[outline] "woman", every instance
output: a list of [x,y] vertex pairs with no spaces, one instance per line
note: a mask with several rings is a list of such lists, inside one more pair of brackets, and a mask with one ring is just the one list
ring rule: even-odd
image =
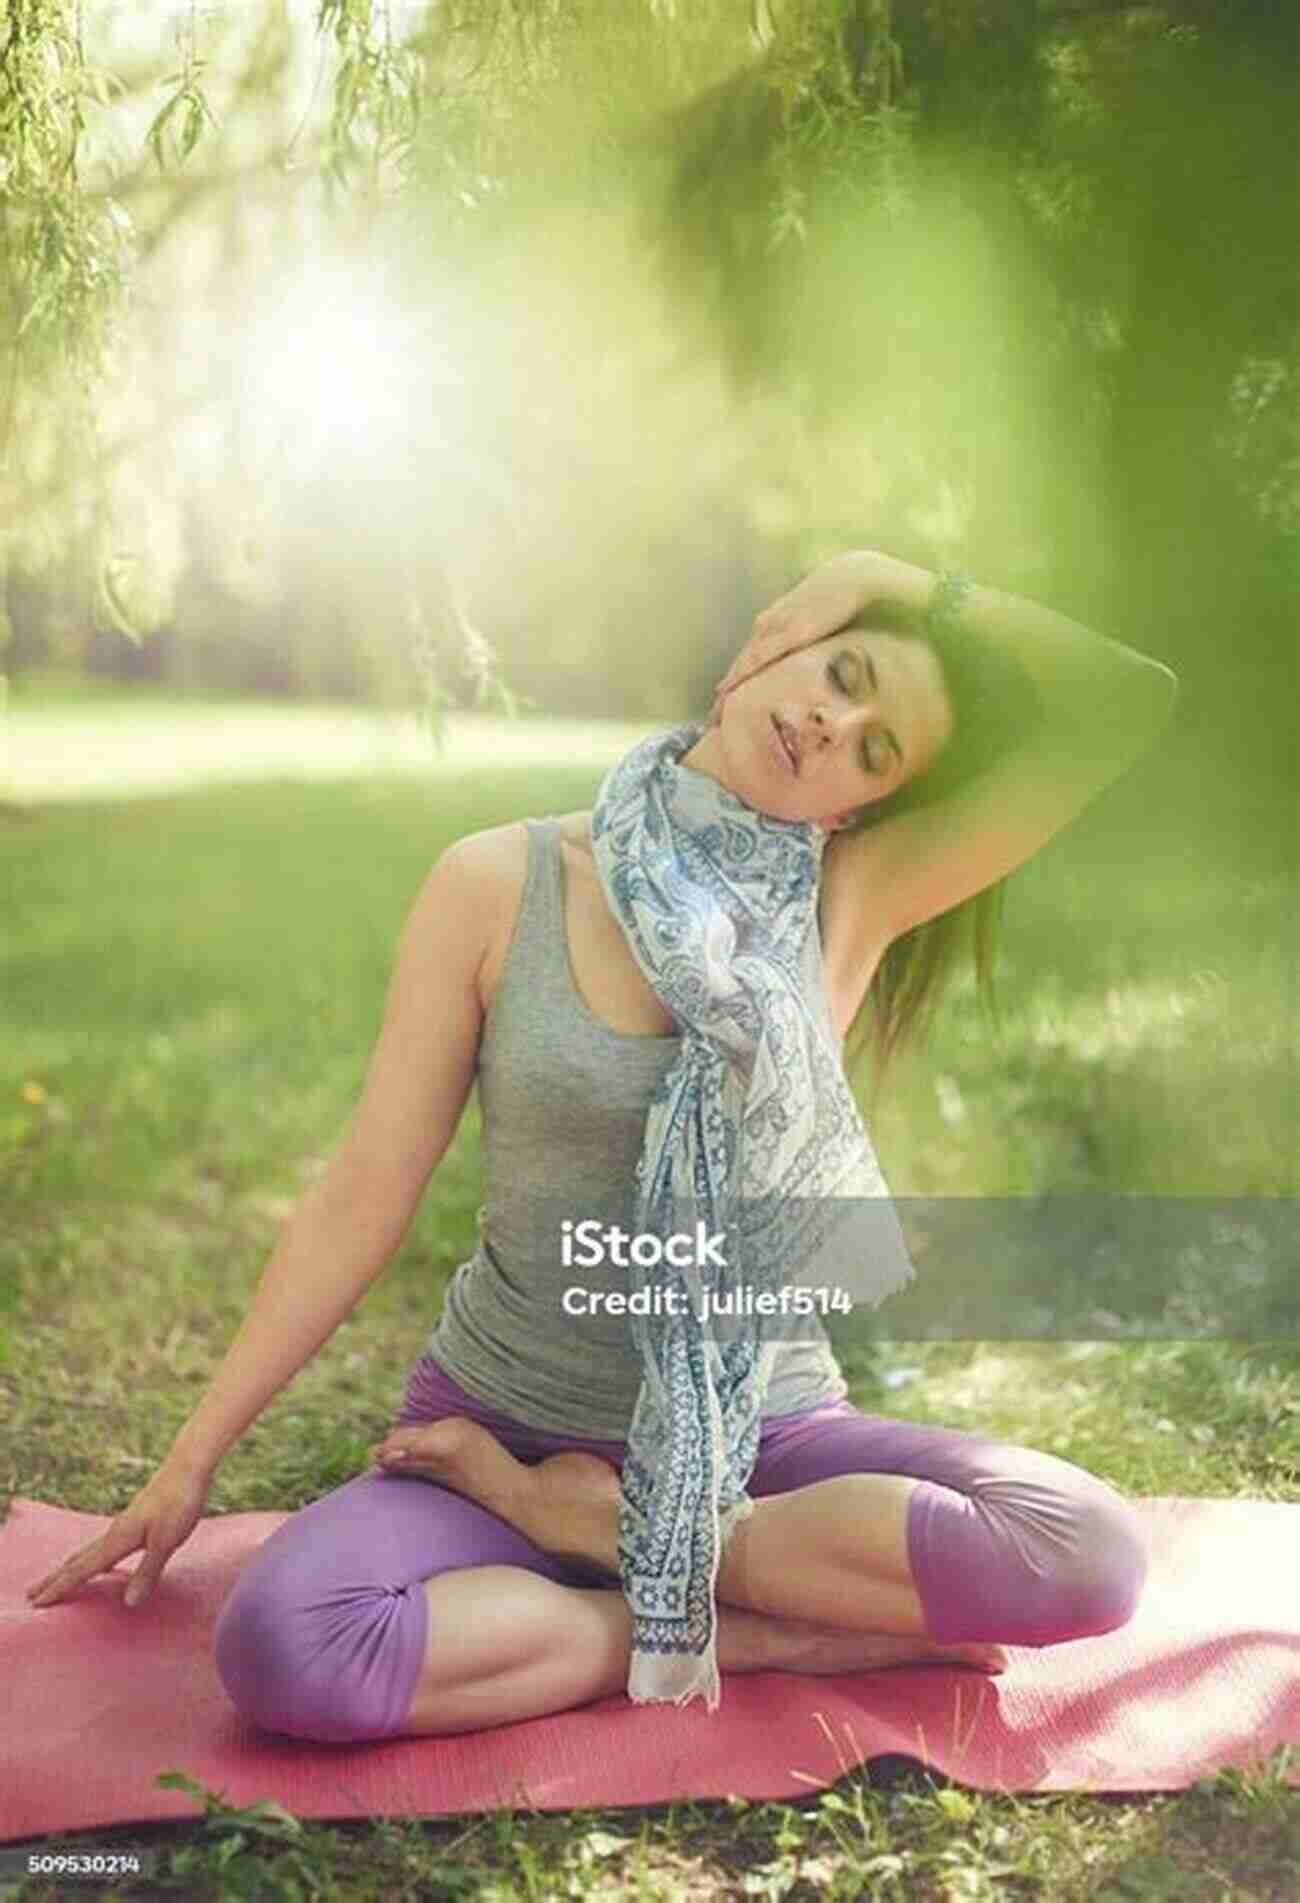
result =
[[[483,1107],[488,1237],[460,1272],[372,1470],[291,1516],[249,1564],[221,1614],[216,1659],[233,1702],[264,1728],[335,1741],[478,1729],[573,1706],[623,1689],[633,1643],[632,1612],[618,1586],[620,1469],[643,1372],[619,1314],[592,1316],[593,1295],[628,1286],[616,1263],[582,1276],[555,1258],[553,1217],[625,1212],[648,1110],[680,1047],[682,1026],[644,975],[594,859],[588,813],[472,834],[444,852],[411,911],[362,1097],[332,1163],[288,1224],[227,1358],[157,1474],[105,1533],[29,1591],[48,1606],[137,1549],[144,1554],[124,1597],[138,1605],[201,1515],[214,1468],[245,1428],[349,1313],[400,1243],[426,1181],[450,1142],[477,1072]],[[1041,608],[870,552],[828,562],[761,617],[681,767],[738,813],[826,830],[809,992],[821,987],[831,1035],[842,1039],[867,1002],[887,1054],[926,985],[906,934],[986,892],[1048,839],[1154,738],[1174,699],[1168,670]],[[969,1434],[866,1417],[850,1404],[823,1332],[776,1344],[748,1487],[753,1504],[716,1557],[716,1658],[723,1672],[774,1669],[828,1673],[928,1660],[997,1671],[1006,1643],[1039,1645],[1109,1630],[1130,1617],[1146,1567],[1134,1514],[1112,1488],[1058,1459]]]

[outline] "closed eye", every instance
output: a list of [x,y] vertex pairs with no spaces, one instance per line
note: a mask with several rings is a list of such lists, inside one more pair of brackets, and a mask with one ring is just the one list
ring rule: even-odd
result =
[[[855,690],[844,677],[841,664],[847,660],[851,662],[859,658],[850,651],[843,651],[827,664],[827,673],[832,683],[840,692],[852,697]],[[864,742],[862,756],[865,770],[874,775],[885,771],[887,763],[878,761],[873,750],[873,741],[877,736],[870,733]],[[878,679],[870,654],[864,653],[860,658],[866,673],[869,687],[874,696],[878,691]],[[903,760],[902,750],[892,730],[884,729],[883,736],[901,767]]]

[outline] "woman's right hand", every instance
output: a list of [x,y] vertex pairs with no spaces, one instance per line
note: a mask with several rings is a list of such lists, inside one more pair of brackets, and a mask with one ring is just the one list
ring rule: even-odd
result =
[[188,1470],[170,1470],[165,1465],[114,1520],[107,1530],[26,1591],[28,1600],[36,1608],[59,1603],[91,1578],[114,1567],[118,1561],[141,1549],[144,1556],[130,1576],[122,1602],[133,1607],[148,1597],[170,1557],[188,1537],[203,1514],[210,1483],[207,1477]]
[[892,574],[904,566],[875,551],[851,551],[823,562],[754,619],[753,631],[718,684],[715,693],[714,713],[725,695],[751,675],[797,649],[839,631],[888,592]]

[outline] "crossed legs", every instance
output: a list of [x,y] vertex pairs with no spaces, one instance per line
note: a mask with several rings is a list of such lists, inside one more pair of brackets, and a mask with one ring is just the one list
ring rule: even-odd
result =
[[[459,1436],[458,1471],[365,1474],[293,1516],[254,1558],[221,1614],[216,1659],[233,1702],[258,1724],[312,1738],[355,1739],[469,1730],[570,1707],[623,1689],[631,1629],[622,1593],[608,1584],[611,1469],[584,1472],[582,1455],[524,1468],[507,1453],[495,1476],[464,1466],[466,1434],[452,1421],[432,1424],[424,1452],[443,1463]],[[868,1416],[843,1403],[775,1424],[749,1487],[758,1504],[729,1542],[719,1580],[719,1661],[722,1670],[851,1671],[915,1660],[997,1669],[1002,1644],[1041,1644],[1107,1630],[1130,1617],[1146,1564],[1132,1510],[1109,1487],[1056,1458],[946,1429],[919,1428]],[[394,1446],[426,1432],[415,1424],[386,1438]]]

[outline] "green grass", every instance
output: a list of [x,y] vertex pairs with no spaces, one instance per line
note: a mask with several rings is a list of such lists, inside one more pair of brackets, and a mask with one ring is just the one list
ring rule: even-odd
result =
[[[247,785],[118,803],[11,807],[0,816],[8,904],[0,1024],[0,1162],[6,1219],[0,1243],[0,1490],[107,1514],[124,1506],[164,1453],[229,1343],[282,1219],[333,1143],[354,1097],[379,1022],[391,953],[406,909],[437,851],[460,833],[514,816],[588,804],[596,775],[577,768]],[[1047,854],[1012,888],[1001,1037],[991,1040],[968,993],[959,991],[879,1112],[878,1144],[896,1190],[919,1194],[1018,1194],[1061,1188],[1228,1196],[1294,1193],[1294,938],[1283,882],[1267,867],[1220,864],[1213,879],[1114,867],[1116,841],[1097,829]],[[279,1898],[733,1897],[955,1899],[1282,1899],[1296,1896],[1300,1802],[1273,1763],[1168,1797],[981,1797],[899,1764],[851,1774],[805,1801],[344,1825],[303,1824],[268,1809],[230,1813],[210,1794],[202,1821],[95,1835],[160,1848],[158,1876],[102,1895]],[[904,1418],[980,1428],[1061,1453],[1131,1491],[1300,1498],[1296,1343],[886,1343],[868,1338],[851,1351],[855,1398]],[[400,1252],[353,1316],[229,1454],[211,1491],[211,1510],[293,1509],[354,1474],[393,1411],[452,1268],[472,1247],[480,1131],[473,1103]],[[882,1376],[903,1365],[921,1373],[888,1390]]]
[[356,707],[336,702],[293,703],[227,699],[178,699],[172,691],[137,686],[130,694],[106,694],[102,682],[43,678],[19,680],[8,697],[0,676],[0,801],[22,809],[68,801],[146,798],[207,784],[410,776],[420,780],[453,782],[491,762],[500,769],[545,768],[560,760],[597,776],[648,731],[644,723],[449,711],[436,746],[427,722],[410,709]]

